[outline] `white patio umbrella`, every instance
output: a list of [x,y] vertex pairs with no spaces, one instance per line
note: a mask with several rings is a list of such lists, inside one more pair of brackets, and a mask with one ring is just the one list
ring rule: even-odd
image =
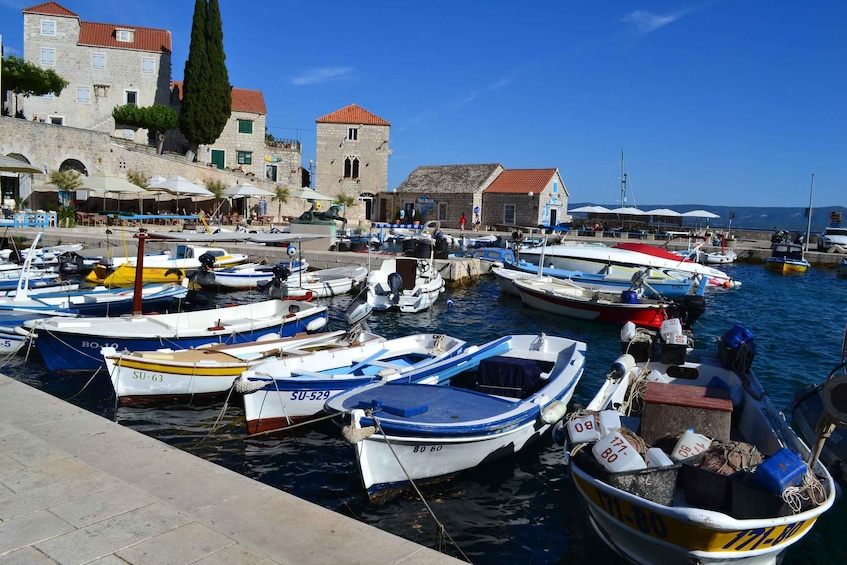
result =
[[638,216],[649,215],[649,213],[634,207],[620,207],[607,211],[610,213],[621,215],[636,215]]
[[147,191],[143,188],[138,186],[130,182],[126,177],[106,172],[96,172],[87,177],[83,177],[82,188],[103,194],[105,209],[105,203],[106,193],[113,193],[118,195],[118,212],[120,212],[120,202],[121,194],[129,193],[138,195]]
[[325,195],[318,192],[312,189],[306,187],[302,187],[302,188],[294,190],[290,192],[289,196],[295,198],[299,198],[309,200],[316,200],[331,201],[335,199],[335,197]]
[[14,157],[0,155],[0,172],[21,173],[46,174],[44,170]]
[[231,198],[244,198],[244,215],[247,216],[247,198],[251,197],[274,196],[274,193],[260,188],[246,182],[243,182],[224,190],[224,194]]
[[660,209],[655,209],[647,211],[648,214],[655,217],[657,216],[666,217],[680,217],[682,214],[674,210],[665,208],[658,208]]
[[570,213],[610,213],[609,209],[605,207],[596,205],[588,205],[580,207],[573,209],[567,211]]
[[720,216],[711,212],[700,209],[691,211],[681,214],[684,218],[688,217],[695,218],[695,222],[696,222],[703,218],[706,219],[706,226],[708,229],[709,223],[708,219],[720,218]]
[[167,180],[165,177],[159,176],[152,176],[148,181],[147,186],[148,191],[156,193],[157,214],[161,213],[160,206],[161,194],[166,191],[157,188],[157,185]]
[[[155,190],[161,190],[168,193],[176,195],[177,207],[178,209],[180,196],[198,197],[197,196],[211,197],[215,195],[204,187],[198,185],[178,175],[177,175],[155,185]],[[196,211],[196,199],[195,201],[195,213]]]

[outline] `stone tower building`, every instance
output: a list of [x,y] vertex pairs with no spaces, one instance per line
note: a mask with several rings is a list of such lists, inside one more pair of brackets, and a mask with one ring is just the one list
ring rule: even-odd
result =
[[389,146],[390,123],[355,104],[351,105],[316,119],[316,157],[314,187],[317,191],[330,196],[345,194],[358,198],[361,203],[343,213],[348,220],[374,220],[378,215],[375,205],[377,195],[387,190]]
[[24,10],[24,59],[43,68],[52,68],[69,83],[60,96],[48,95],[26,99],[25,117],[50,123],[98,131],[147,144],[147,130],[129,128],[117,130],[111,114],[114,107],[126,104],[140,106],[167,105],[170,97],[171,35],[167,30],[81,21],[78,15],[54,2],[47,2]]

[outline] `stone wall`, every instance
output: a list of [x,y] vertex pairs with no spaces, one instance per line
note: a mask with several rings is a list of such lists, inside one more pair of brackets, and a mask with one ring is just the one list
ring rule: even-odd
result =
[[[193,181],[221,180],[228,187],[244,181],[274,193],[277,186],[287,186],[282,183],[271,183],[262,178],[252,178],[240,173],[219,170],[200,163],[186,163],[183,156],[157,156],[153,148],[127,143],[100,132],[6,117],[0,117],[0,154],[7,155],[13,153],[21,155],[36,167],[46,167],[48,171],[58,170],[63,162],[69,159],[77,160],[91,173],[105,171],[122,174],[132,171],[152,177],[157,175],[167,178],[178,175]],[[29,204],[34,208],[45,207],[47,202],[55,202],[56,196],[54,188],[47,184],[47,175],[33,175],[32,186],[37,192]],[[304,209],[305,203],[297,199],[292,199],[282,206],[282,216],[298,216]],[[278,211],[277,200],[269,198],[268,213],[276,215]],[[290,151],[292,160],[299,159],[299,151]]]
[[[111,114],[114,107],[128,103],[127,92],[137,93],[135,102],[139,106],[149,106],[168,103],[171,66],[170,54],[166,53],[79,45],[80,21],[75,18],[24,13],[24,58],[38,66],[53,69],[69,83],[60,96],[19,98],[19,107],[28,119],[37,118],[44,121],[60,120],[64,125],[110,133],[143,143],[147,141],[148,131],[143,129],[121,128],[117,130]],[[44,19],[55,22],[55,36],[41,35],[41,24]],[[54,49],[54,64],[50,66],[42,65],[42,48]],[[153,63],[152,73],[143,72],[143,59],[151,59]],[[103,68],[94,68],[93,57],[95,53],[102,57]],[[86,94],[80,99],[80,89]]]

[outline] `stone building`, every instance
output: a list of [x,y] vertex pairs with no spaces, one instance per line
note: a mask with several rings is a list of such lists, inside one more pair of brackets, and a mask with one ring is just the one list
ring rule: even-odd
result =
[[402,209],[404,221],[417,221],[439,220],[443,227],[460,228],[460,219],[463,213],[469,229],[478,217],[483,228],[534,227],[540,225],[555,225],[569,220],[567,213],[568,192],[557,169],[505,169],[499,164],[472,165],[423,166],[416,169],[391,193],[394,209],[390,216],[380,217],[379,221],[397,221]]
[[[268,180],[289,188],[298,188],[302,185],[301,146],[298,141],[288,140],[266,141],[266,107],[262,91],[232,87],[231,115],[218,139],[210,145],[202,145],[198,148],[197,161],[216,168],[242,172],[255,178]],[[166,148],[180,154],[186,153],[189,144],[178,130],[167,132]],[[171,105],[178,113],[181,107],[182,81],[173,81]]]
[[111,114],[114,107],[126,104],[141,106],[168,105],[171,68],[171,35],[169,31],[135,26],[81,21],[78,15],[53,1],[24,9],[24,59],[44,68],[52,68],[69,83],[60,96],[49,96],[21,98],[18,106],[28,119],[108,133],[141,143],[148,142],[148,130],[128,128],[117,130]]
[[343,213],[348,220],[375,220],[389,214],[389,199],[376,197],[387,190],[389,146],[390,123],[355,104],[351,105],[316,119],[316,139],[315,190],[330,196],[345,194],[358,198],[360,205]]
[[474,210],[481,210],[483,206],[483,192],[504,170],[501,164],[466,165],[422,166],[415,169],[388,197],[393,197],[393,204],[390,214],[378,217],[380,221],[397,221],[402,209],[404,221],[417,221],[439,220],[444,227],[458,228],[462,212],[466,217],[468,226],[471,226]]

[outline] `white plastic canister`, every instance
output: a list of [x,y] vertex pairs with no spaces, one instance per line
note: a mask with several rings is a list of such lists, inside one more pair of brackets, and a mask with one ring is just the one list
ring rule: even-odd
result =
[[568,437],[571,444],[576,444],[595,441],[599,440],[602,436],[599,427],[596,422],[594,414],[588,414],[588,415],[576,417],[568,421],[567,426]]
[[621,427],[621,422],[619,413],[614,410],[603,410],[598,413],[597,417],[599,424],[601,436],[605,436],[612,432],[619,430]]
[[644,460],[631,444],[617,431],[607,435],[597,442],[592,448],[592,452],[596,460],[606,469],[612,472],[619,472],[640,470],[646,468],[646,464]]
[[677,443],[671,454],[672,459],[679,461],[683,460],[701,453],[707,450],[711,444],[712,439],[702,434],[695,433],[693,429],[689,428],[681,437]]
[[673,461],[665,454],[663,450],[657,447],[652,447],[647,450],[645,457],[646,461],[648,467],[663,467],[673,465]]

